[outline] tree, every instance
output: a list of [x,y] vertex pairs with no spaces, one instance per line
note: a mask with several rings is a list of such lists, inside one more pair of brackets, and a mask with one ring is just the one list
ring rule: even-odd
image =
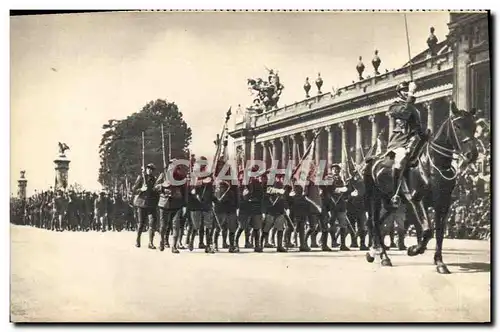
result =
[[168,135],[170,131],[172,158],[185,158],[187,154],[187,148],[191,142],[192,134],[176,104],[159,99],[145,105],[140,112],[134,113],[123,120],[109,120],[107,124],[103,125],[104,132],[99,146],[100,162],[99,176],[98,180],[100,184],[109,189],[121,189],[127,181],[131,186],[141,170],[142,162],[141,148],[142,150],[142,131],[145,137],[144,150],[145,164],[153,162],[158,170],[163,170],[161,123],[164,127],[166,158],[168,163]]

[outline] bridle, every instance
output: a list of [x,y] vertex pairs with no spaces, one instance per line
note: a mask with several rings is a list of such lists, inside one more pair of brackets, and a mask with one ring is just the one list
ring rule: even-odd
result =
[[[446,120],[440,128],[437,133],[434,139],[427,146],[427,156],[429,160],[430,165],[445,179],[451,181],[456,179],[459,174],[457,170],[450,166],[447,170],[442,170],[436,166],[432,159],[429,149],[431,149],[435,152],[445,157],[450,159],[464,161],[467,159],[462,151],[462,145],[472,140],[472,137],[467,137],[462,140],[459,140],[454,124],[457,121],[463,118],[465,116],[460,116],[453,119],[451,117]],[[448,138],[452,137],[454,139],[451,143],[452,149],[443,146],[436,143],[435,142],[439,136],[443,133],[443,129],[446,124],[447,126],[447,136]],[[447,171],[452,169],[453,173],[452,177],[448,177],[443,174],[443,171]],[[453,135],[450,135],[450,131],[451,131]]]

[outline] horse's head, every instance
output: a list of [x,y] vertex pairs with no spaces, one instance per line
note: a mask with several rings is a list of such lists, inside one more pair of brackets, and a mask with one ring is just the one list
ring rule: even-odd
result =
[[464,157],[466,163],[471,163],[475,162],[478,156],[478,150],[475,137],[476,127],[477,126],[475,112],[476,114],[476,109],[474,108],[469,111],[463,110],[459,110],[454,103],[452,103],[450,119],[450,132],[449,136],[451,141],[450,142],[455,150]]

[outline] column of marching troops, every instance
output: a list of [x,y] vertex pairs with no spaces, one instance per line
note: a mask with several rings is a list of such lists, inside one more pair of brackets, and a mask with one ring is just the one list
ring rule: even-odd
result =
[[[318,246],[323,251],[332,251],[328,243],[331,238],[332,247],[338,247],[342,251],[350,250],[346,243],[347,235],[352,239],[349,247],[367,251],[372,239],[367,238],[366,213],[364,208],[363,195],[342,178],[340,165],[332,165],[327,175],[332,181],[332,185],[320,186],[321,196],[320,209],[315,208],[306,197],[307,185],[315,185],[310,182],[303,186],[293,181],[285,183],[285,174],[281,171],[264,171],[258,176],[250,178],[248,183],[243,184],[243,171],[239,171],[237,184],[227,181],[218,181],[213,174],[198,178],[189,184],[175,185],[166,180],[164,171],[156,178],[154,165],[148,163],[145,174],[139,175],[133,188],[134,194],[140,195],[137,211],[138,223],[135,246],[141,247],[142,231],[148,226],[148,248],[155,249],[154,238],[157,229],[160,235],[159,250],[171,247],[172,253],[179,253],[179,249],[185,249],[182,236],[186,235],[185,243],[190,251],[195,249],[195,237],[198,236],[198,247],[208,253],[214,253],[220,250],[219,244],[230,252],[236,253],[240,251],[240,239],[244,235],[244,248],[252,249],[256,252],[261,252],[266,248],[275,248],[279,252],[286,252],[289,248],[298,247],[299,251],[307,252]],[[398,244],[394,244],[394,228],[388,233],[391,238],[391,247],[397,247],[401,250],[406,250],[404,243],[405,229],[404,224],[405,216],[397,213],[398,223]],[[173,167],[169,166],[169,172],[173,173],[174,179],[180,180],[183,176]],[[275,174],[275,182],[268,186],[269,174]],[[360,181],[360,174],[356,173],[349,181]],[[251,172],[258,172],[258,168],[254,167]],[[320,235],[319,244],[316,238]],[[201,170],[206,171],[202,165]]]
[[[354,248],[367,251],[372,239],[367,237],[366,216],[362,193],[352,194],[355,190],[348,181],[359,181],[359,174],[346,181],[341,174],[340,165],[331,166],[329,174],[334,183],[330,186],[321,186],[321,212],[311,207],[304,194],[308,188],[292,182],[288,184],[284,183],[284,174],[278,171],[273,185],[267,185],[269,172],[263,171],[261,175],[251,178],[247,184],[242,184],[242,171],[238,175],[238,184],[222,181],[216,181],[213,175],[197,178],[196,182],[177,186],[167,182],[164,171],[156,177],[154,164],[148,164],[144,175],[139,175],[132,191],[139,199],[132,203],[126,196],[119,193],[108,194],[104,191],[98,193],[55,190],[36,194],[28,198],[25,204],[22,224],[57,231],[136,231],[136,247],[141,247],[141,236],[144,231],[148,233],[148,247],[155,250],[154,239],[156,232],[160,234],[159,250],[170,248],[174,254],[183,249],[195,250],[195,238],[198,237],[198,248],[212,254],[222,248],[237,253],[240,249],[240,239],[244,242],[243,247],[260,253],[265,248],[275,248],[280,253],[296,247],[301,251],[309,251],[313,248],[320,248],[324,251],[331,251],[332,246],[344,251]],[[406,232],[404,225],[405,217],[404,212],[389,222],[390,246],[405,250],[404,239]],[[398,244],[394,240],[393,221],[397,221],[396,226]],[[173,170],[174,178],[183,178]],[[348,247],[346,239],[349,234],[350,240]]]
[[61,190],[49,191],[38,193],[32,196],[27,199],[22,214],[22,224],[54,231],[108,231],[135,230],[136,226],[134,219],[134,210],[124,196],[119,193],[113,193],[108,195],[105,191],[100,192],[99,194],[87,191],[78,192],[73,190],[65,191]]

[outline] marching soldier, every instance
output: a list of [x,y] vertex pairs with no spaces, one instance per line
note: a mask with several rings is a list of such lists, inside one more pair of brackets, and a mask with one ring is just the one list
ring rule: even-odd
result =
[[106,195],[107,209],[107,216],[106,221],[107,223],[106,228],[108,231],[115,230],[115,224],[116,220],[114,218],[115,212],[114,207],[115,209],[115,197],[116,193],[111,192],[110,193]]
[[[158,178],[155,187],[160,193],[159,203],[158,201],[160,224],[160,251],[164,251],[164,248],[170,246],[169,241],[170,230],[173,229],[173,244],[171,249],[172,253],[177,254],[179,253],[178,247],[181,229],[181,218],[186,214],[185,197],[185,187],[189,184],[179,185],[173,185],[166,177],[164,172]],[[172,160],[167,171],[167,172],[171,172],[173,177],[177,181],[179,181],[186,177],[186,174],[182,174],[181,170],[179,166],[174,170],[172,167]]]
[[[214,220],[213,203],[217,201],[214,192],[214,188],[212,174],[209,175],[202,177],[198,177],[194,185],[190,186],[190,206],[189,206],[191,221],[193,229],[189,243],[189,250],[193,251],[194,245],[194,238],[196,233],[200,231],[201,224],[205,229],[205,234],[204,232],[206,242],[205,253],[215,253],[212,243]],[[202,172],[206,169],[204,164],[199,168]],[[200,233],[200,243],[202,236]]]
[[154,188],[156,180],[154,173],[155,168],[154,164],[151,163],[146,166],[145,173],[140,174],[137,178],[132,190],[136,194],[134,204],[137,208],[137,217],[138,221],[136,241],[136,247],[141,247],[141,236],[146,220],[148,221],[149,233],[149,240],[148,249],[156,249],[153,243],[156,223],[156,210],[158,198]]
[[229,232],[229,252],[236,252],[235,235],[238,226],[237,219],[237,211],[239,204],[239,193],[238,186],[222,180],[217,186],[216,191],[216,196],[218,201],[215,206],[216,216],[219,222],[215,229],[214,240],[215,249],[218,250],[218,239],[220,232],[219,226],[228,230]]
[[114,198],[113,214],[114,226],[117,231],[122,231],[125,227],[127,208],[127,203],[121,193],[116,193],[116,194]]
[[104,232],[106,231],[107,220],[108,216],[108,203],[104,191],[101,191],[98,198],[95,200],[94,205],[94,216],[96,223],[97,231],[100,228],[101,231]]
[[[239,212],[240,218],[240,222],[236,240],[238,244],[239,237],[248,224],[252,229],[252,236],[254,240],[254,252],[262,252],[261,240],[260,232],[262,228],[265,215],[265,210],[263,210],[264,190],[264,186],[261,180],[257,177],[251,177],[248,184],[243,190],[242,195],[242,204]],[[254,166],[251,171],[255,173],[258,171],[258,166]]]
[[243,171],[239,171],[238,176],[238,191],[239,203],[236,211],[237,217],[238,227],[235,236],[235,247],[234,252],[239,252],[239,240],[242,233],[245,232],[245,248],[251,248],[249,239],[251,231],[248,224],[249,222],[249,212],[250,212],[248,200],[248,190],[247,186],[243,186],[243,181],[244,175]]
[[[276,174],[276,180],[273,186],[266,187],[265,202],[264,204],[266,207],[265,211],[266,213],[264,221],[263,234],[263,239],[266,239],[272,227],[274,227],[277,231],[277,252],[288,252],[283,246],[283,238],[285,227],[287,223],[286,218],[289,218],[290,212],[286,196],[288,196],[289,191],[284,189],[282,174]],[[264,176],[262,180],[266,180]]]
[[56,195],[53,199],[52,203],[53,211],[52,225],[51,230],[64,231],[64,227],[63,221],[66,216],[67,210],[67,206],[68,202],[64,196],[62,190],[58,190]]
[[[312,251],[311,250],[307,243],[305,232],[306,223],[309,212],[309,204],[305,199],[303,190],[302,186],[296,184],[292,184],[293,188],[291,192],[288,197],[289,201],[289,205],[291,208],[290,214],[293,222],[293,226],[297,231],[299,235],[299,251],[306,252]],[[286,231],[287,233],[287,238],[291,237],[292,228],[288,228]]]
[[78,211],[79,202],[74,191],[70,189],[68,197],[68,225],[70,230],[75,232],[78,228],[78,223],[79,225],[78,218],[79,218]]
[[82,191],[79,196],[79,211],[81,230],[84,231],[88,231],[89,223],[88,219],[89,217],[89,212],[90,212],[87,208],[87,193]]
[[348,197],[347,195],[348,189],[341,175],[341,166],[337,164],[332,166],[333,178],[333,183],[331,189],[332,189],[330,199],[333,203],[330,210],[330,219],[332,226],[337,219],[340,227],[340,234],[341,240],[340,251],[349,251],[349,249],[345,243],[346,240],[348,223],[346,215],[346,201]]
[[367,216],[365,208],[364,191],[364,186],[360,173],[356,172],[350,180],[351,183],[356,189],[350,193],[347,205],[347,215],[352,227],[356,227],[357,235],[352,229],[351,234],[351,239],[352,241],[351,248],[357,248],[357,237],[361,238],[359,247],[361,251],[366,251],[369,249],[366,245],[367,225]]

